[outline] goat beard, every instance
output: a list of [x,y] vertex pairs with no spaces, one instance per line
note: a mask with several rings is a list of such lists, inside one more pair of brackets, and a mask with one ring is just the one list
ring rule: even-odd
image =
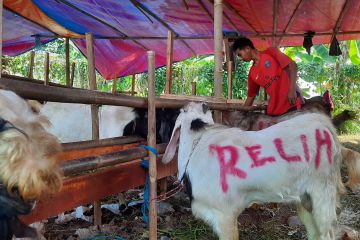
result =
[[24,200],[31,200],[40,198],[43,194],[52,194],[56,192],[61,188],[62,182],[62,173],[57,163],[56,154],[61,151],[61,145],[54,136],[42,131],[37,134],[31,134],[32,139],[28,139],[24,136],[13,131],[8,131],[0,133],[0,180],[10,193],[13,189],[17,189],[19,193]]

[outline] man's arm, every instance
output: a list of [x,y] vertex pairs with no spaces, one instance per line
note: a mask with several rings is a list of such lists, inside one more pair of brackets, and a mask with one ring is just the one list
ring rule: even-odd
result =
[[255,95],[254,97],[250,97],[248,96],[245,101],[244,106],[252,106],[255,98]]
[[291,61],[288,66],[289,71],[289,75],[290,85],[288,93],[288,99],[291,105],[294,105],[296,102],[297,97],[296,94],[297,70],[298,72],[297,64],[293,61]]

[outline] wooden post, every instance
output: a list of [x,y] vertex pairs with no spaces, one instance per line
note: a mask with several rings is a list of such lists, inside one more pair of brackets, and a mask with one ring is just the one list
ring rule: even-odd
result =
[[66,85],[67,87],[71,87],[70,74],[70,55],[69,42],[69,38],[66,38],[65,43],[65,54],[66,62],[65,66],[66,74]]
[[[215,62],[214,71],[214,89],[215,97],[221,97],[222,95],[222,46],[223,42],[222,21],[222,16],[223,12],[222,7],[222,0],[215,0],[214,3],[214,52],[215,56],[214,58]],[[219,111],[215,111],[214,114],[214,118],[215,122],[220,123],[221,123],[221,112]]]
[[[155,54],[152,50],[147,52],[148,58],[148,146],[155,148],[156,146],[156,127],[155,104]],[[149,235],[150,240],[157,240],[157,225],[156,198],[157,194],[156,185],[157,170],[156,163],[156,157],[153,153],[149,152],[149,168],[150,190],[150,196],[149,225],[150,229],[149,231]]]
[[115,94],[116,92],[117,82],[117,78],[116,76],[113,80],[112,93]]
[[228,61],[227,64],[227,68],[228,76],[227,74],[228,86],[228,98],[229,100],[232,99],[232,83],[233,77],[232,79],[233,67],[233,63],[232,61]]
[[36,52],[32,51],[30,53],[30,62],[29,67],[28,78],[31,78],[32,80],[33,76],[33,69],[34,65],[35,53]]
[[196,82],[192,82],[192,95],[194,95],[195,97],[196,93]]
[[135,94],[135,84],[136,76],[135,72],[132,76],[132,80],[131,95],[134,96]]
[[[90,89],[91,90],[95,91],[97,89],[96,78],[95,68],[94,47],[94,43],[93,34],[91,33],[86,33],[86,46],[87,50],[88,68],[88,77],[89,81]],[[98,140],[99,138],[99,124],[98,105],[91,105],[92,128],[92,139],[94,140]],[[101,202],[99,201],[95,201],[94,204],[94,225],[101,225]]]
[[168,32],[167,45],[167,52],[166,71],[166,78],[165,93],[167,94],[171,94],[172,92],[172,71],[173,53],[174,35],[174,33],[173,32],[169,30]]
[[49,85],[49,54],[47,51],[45,54],[44,72],[44,85]]
[[0,79],[2,75],[2,24],[3,26],[2,21],[3,17],[2,19],[3,5],[3,0],[0,0]]
[[71,69],[70,82],[70,87],[72,88],[73,87],[74,79],[75,69],[76,63],[74,62],[73,61]]

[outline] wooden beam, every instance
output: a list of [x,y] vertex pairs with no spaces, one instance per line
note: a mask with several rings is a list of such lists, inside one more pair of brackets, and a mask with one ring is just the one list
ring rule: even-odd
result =
[[[95,91],[97,89],[96,76],[95,68],[94,47],[94,43],[93,34],[91,33],[86,33],[86,46],[87,50],[88,68],[88,77],[89,81],[90,89],[91,90]],[[94,140],[98,140],[99,138],[99,109],[98,105],[91,105],[91,109],[92,129],[92,139]],[[94,204],[94,225],[101,225],[101,202],[99,201],[95,201]]]
[[66,38],[65,41],[65,68],[66,72],[65,70],[66,76],[66,86],[69,87],[70,87],[71,84],[70,79],[70,51],[69,38]]
[[[154,18],[162,25],[168,30],[172,31],[176,36],[179,36],[179,34],[173,29],[163,20],[154,13],[147,8],[141,3],[136,0],[130,0],[130,1],[136,8],[140,9],[150,15]],[[195,51],[184,41],[186,40],[180,39],[181,42],[191,51],[193,55],[196,55]]]
[[[238,12],[228,3],[225,1],[224,0],[223,4],[226,8],[233,12],[233,14],[237,16],[247,27],[257,34],[259,34],[259,33],[245,18]],[[214,0],[208,0],[211,2],[214,4]]]
[[232,61],[228,61],[227,64],[227,72],[228,76],[227,74],[228,86],[228,100],[232,99],[232,83],[233,77],[232,79],[233,67],[233,63]]
[[[283,32],[283,34],[286,34],[291,27],[299,12],[298,10],[302,7],[304,2],[306,1],[304,0],[300,0],[297,5],[292,14]],[[283,38],[283,36],[281,36],[278,43],[278,47],[282,42]]]
[[110,138],[97,140],[81,141],[75,142],[63,143],[62,146],[63,150],[66,151],[78,150],[97,147],[101,147],[117,145],[126,144],[145,141],[146,140],[138,136],[123,136],[121,137]]
[[49,66],[50,68],[49,63],[49,54],[47,51],[45,54],[44,70],[44,85],[49,85]]
[[[68,1],[64,0],[58,0],[58,2],[60,2],[81,13],[106,26],[112,29],[116,32],[117,32],[123,36],[125,37],[128,36],[121,31],[115,27],[104,21],[100,18],[96,17],[96,16],[89,13],[77,7]],[[132,40],[133,42],[141,47],[145,50],[147,50],[149,49],[142,44],[135,40]]]
[[70,87],[72,88],[74,85],[74,79],[75,69],[76,63],[74,62],[72,62],[71,72],[70,79]]
[[[42,81],[37,80],[37,83],[26,81],[26,78],[9,76],[0,78],[0,85],[7,89],[15,92],[23,98],[41,101],[63,102],[68,103],[94,104],[105,105],[124,106],[140,108],[147,108],[147,98],[135,97],[121,94],[115,95],[111,93],[99,92],[82,89],[70,88],[55,86],[44,86]],[[157,108],[180,108],[191,101],[199,102],[203,102],[204,98],[194,99],[187,98],[181,99],[182,98],[174,99],[168,99],[156,98],[155,104]],[[211,101],[207,103],[211,109],[218,110],[243,110],[245,111],[254,110],[254,107],[248,107],[237,104],[228,104],[223,101]],[[207,98],[210,100],[213,98]]]
[[341,11],[337,20],[335,26],[333,30],[333,33],[330,42],[331,43],[339,31],[340,28],[344,17],[348,11],[349,10],[351,1],[350,0],[346,0]]
[[[214,60],[215,61],[214,68],[214,93],[215,97],[222,97],[222,53],[223,41],[222,22],[222,18],[223,10],[222,6],[223,2],[222,0],[215,0],[214,5]],[[219,111],[215,111],[214,114],[214,118],[215,122],[220,123],[221,121],[221,112]]]
[[0,78],[2,75],[2,46],[3,36],[2,38],[3,30],[3,19],[2,17],[3,13],[2,15],[3,9],[3,0],[0,0]]
[[[61,161],[61,168],[65,176],[76,175],[80,174],[86,171],[94,170],[105,167],[114,166],[114,165],[139,159],[149,156],[151,157],[152,154],[142,147],[133,147],[133,148],[104,154],[103,155],[89,156],[68,161]],[[159,144],[157,147],[155,143],[154,148],[158,150],[159,153],[164,153],[167,144]]]
[[192,82],[192,95],[195,96],[196,96],[196,82]]
[[[148,146],[152,148],[156,148],[156,132],[155,93],[155,54],[152,50],[147,52],[148,58]],[[150,204],[149,213],[149,240],[157,240],[157,221],[156,202],[155,200],[157,196],[157,168],[156,164],[157,158],[155,154],[149,151],[149,169],[150,191],[150,198],[149,206]]]
[[167,94],[171,94],[172,92],[172,72],[173,54],[174,37],[174,33],[172,31],[168,30],[167,48],[167,52],[166,71],[166,76],[165,93]]
[[35,52],[33,51],[31,51],[30,54],[29,68],[28,71],[28,78],[31,78],[32,80],[33,76],[33,70],[34,66]]
[[117,78],[116,76],[113,80],[112,93],[115,94],[116,93],[117,85]]
[[204,3],[203,4],[202,0],[197,0],[198,3],[201,7],[206,13],[209,17],[212,23],[214,23],[214,19],[210,12],[206,7]]
[[[23,216],[21,219],[27,224],[29,224],[61,213],[72,209],[78,206],[84,205],[102,198],[137,187],[144,185],[146,173],[141,166],[141,160],[136,160],[126,163],[117,165],[117,166],[101,170],[95,173],[69,178],[65,179],[63,186],[60,192],[52,196],[48,196],[38,201],[35,207],[32,211],[30,215]],[[159,158],[158,163],[158,178],[163,178],[175,174],[177,170],[177,161],[173,160],[170,164],[163,165]]]
[[276,47],[276,37],[275,37],[277,30],[278,14],[278,0],[273,0],[273,29],[272,46],[275,47]]
[[135,96],[135,86],[136,78],[136,74],[134,74],[136,73],[132,74],[132,79],[131,94],[133,96]]

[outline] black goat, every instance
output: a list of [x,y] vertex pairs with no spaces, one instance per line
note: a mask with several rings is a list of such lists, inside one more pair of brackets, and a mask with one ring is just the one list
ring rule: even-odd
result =
[[[179,109],[161,109],[156,109],[156,143],[165,143],[169,142],[177,117],[180,113]],[[148,132],[148,113],[147,109],[136,108],[132,111],[134,111],[136,115],[135,119],[130,122],[126,125],[124,129],[123,136],[139,135],[144,138],[147,138]]]

